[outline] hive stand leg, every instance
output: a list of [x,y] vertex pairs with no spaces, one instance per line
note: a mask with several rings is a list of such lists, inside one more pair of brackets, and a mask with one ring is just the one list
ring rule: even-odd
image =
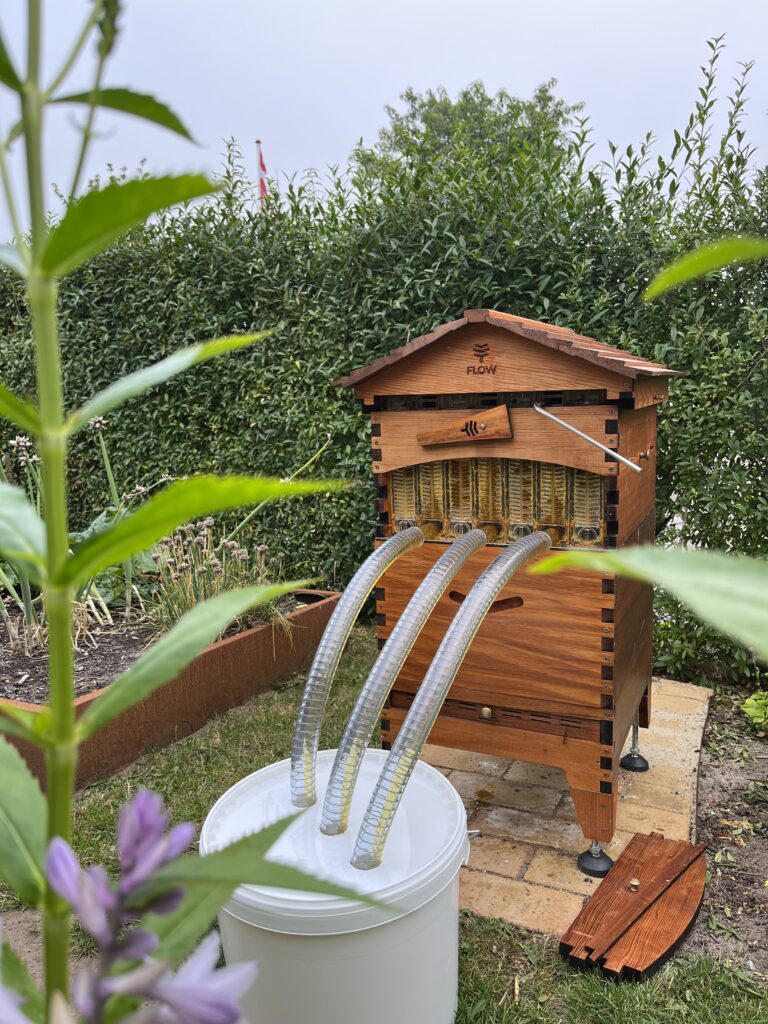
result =
[[648,760],[640,753],[639,746],[639,731],[640,715],[639,710],[635,715],[632,726],[631,737],[630,751],[621,758],[620,765],[622,769],[632,772],[644,772],[648,771],[650,766]]
[[613,865],[613,859],[603,850],[603,845],[611,840],[615,831],[617,803],[617,782],[615,771],[613,781],[607,782],[596,781],[597,791],[589,791],[575,788],[571,783],[571,794],[580,826],[586,838],[590,840],[590,847],[578,856],[577,863],[580,870],[591,877],[604,877]]
[[651,717],[651,708],[652,692],[650,683],[646,688],[640,702],[639,709],[639,724],[641,728],[649,728]]

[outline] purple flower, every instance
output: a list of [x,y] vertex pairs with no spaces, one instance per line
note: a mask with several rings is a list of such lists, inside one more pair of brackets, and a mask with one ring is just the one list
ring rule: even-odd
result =
[[18,994],[7,988],[0,986],[0,1020],[5,1024],[31,1024],[29,1018],[18,1009],[22,1004],[24,1000]]
[[194,826],[191,822],[178,825],[166,833],[168,818],[159,795],[141,789],[121,810],[118,821],[117,848],[121,871],[120,892],[126,895],[146,881],[159,868],[180,856],[188,847],[194,835]]
[[[149,913],[168,914],[177,908],[184,894],[179,886],[164,889],[156,884],[149,894],[135,892],[161,868],[178,857],[188,848],[195,830],[191,822],[171,828],[160,797],[143,789],[120,812],[117,831],[117,851],[121,875],[113,885],[102,867],[82,868],[70,846],[61,838],[54,838],[49,846],[46,868],[50,888],[71,905],[83,927],[97,940],[101,953],[97,965],[89,965],[77,973],[73,986],[73,1002],[86,1024],[101,1024],[108,1001],[114,996],[133,996],[150,1002],[131,1017],[132,1024],[235,1024],[241,1019],[237,1001],[251,985],[256,973],[255,965],[237,965],[215,970],[220,948],[217,934],[209,935],[176,974],[169,971],[168,965],[150,958],[159,945],[157,936],[139,926],[126,930],[125,925]],[[0,990],[0,1024],[29,1024],[13,995]],[[125,973],[114,973],[120,960],[142,963]]]
[[46,872],[50,885],[56,893],[69,903],[84,928],[94,937],[101,947],[109,945],[113,937],[114,927],[109,917],[117,907],[117,899],[102,868],[96,867],[83,871],[69,845],[62,838],[56,837],[50,843],[46,864]]
[[216,970],[220,949],[219,936],[213,931],[202,942],[192,955],[175,974],[166,973],[146,994],[163,1005],[156,1019],[164,1024],[236,1024],[241,1018],[239,1000],[251,986],[257,974],[258,965],[254,963],[235,964]]
[[166,965],[150,960],[126,974],[106,979],[100,983],[100,993],[105,999],[113,995],[134,996],[160,1004],[148,1011],[150,1020],[159,1024],[235,1024],[242,1018],[238,1002],[254,981],[257,971],[257,964],[238,964],[216,970],[220,949],[219,936],[213,931],[201,943],[198,948],[175,974],[169,971]]

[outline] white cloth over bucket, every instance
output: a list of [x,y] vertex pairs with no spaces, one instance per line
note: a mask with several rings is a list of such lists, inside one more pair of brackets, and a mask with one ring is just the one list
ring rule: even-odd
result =
[[[360,822],[388,752],[368,749],[356,785],[347,832],[329,837],[319,831],[324,794],[336,751],[321,751],[317,763],[318,800],[287,829],[267,856],[370,896],[391,906],[392,913],[334,897],[250,886],[240,886],[218,916],[226,961],[260,960],[260,974],[242,1004],[247,1024],[428,1024],[451,1024],[456,1013],[458,969],[458,873],[468,854],[465,808],[453,787],[436,769],[419,761],[409,781],[389,838],[381,866],[361,872],[349,864]],[[296,811],[289,796],[290,763],[287,759],[244,778],[218,800],[203,825],[199,847],[203,856]]]

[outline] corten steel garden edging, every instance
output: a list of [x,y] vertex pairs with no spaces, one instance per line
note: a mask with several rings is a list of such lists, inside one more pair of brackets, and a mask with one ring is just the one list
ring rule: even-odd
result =
[[[77,775],[77,788],[110,776],[130,764],[149,749],[166,746],[199,730],[214,716],[238,706],[255,696],[307,669],[340,594],[332,591],[302,590],[294,592],[296,597],[311,602],[287,614],[289,630],[275,624],[260,625],[210,645],[174,679],[123,713],[84,743],[80,751]],[[42,751],[23,740],[8,736],[25,758],[34,775],[44,783],[44,759]],[[104,690],[98,689],[77,699],[75,703],[76,715],[80,716]],[[0,705],[8,704],[38,713],[43,706],[0,698]]]

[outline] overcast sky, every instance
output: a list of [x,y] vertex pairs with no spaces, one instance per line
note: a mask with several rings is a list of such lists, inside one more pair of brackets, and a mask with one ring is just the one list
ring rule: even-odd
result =
[[[359,137],[372,142],[385,120],[384,110],[409,85],[420,91],[444,85],[452,95],[474,79],[525,97],[550,76],[558,79],[557,93],[570,102],[584,101],[602,156],[608,138],[624,146],[652,130],[667,148],[674,127],[681,127],[694,104],[708,37],[726,32],[728,46],[722,61],[722,90],[743,61],[755,60],[748,120],[749,135],[765,163],[768,159],[768,4],[763,0],[645,0],[641,4],[614,0],[541,0],[537,3],[494,0],[280,0],[269,5],[255,0],[126,0],[121,39],[107,82],[153,93],[173,107],[201,144],[196,148],[143,123],[115,115],[101,116],[88,170],[97,173],[109,162],[134,168],[144,156],[156,172],[219,168],[224,138],[236,137],[255,174],[254,138],[262,137],[269,175],[282,176],[344,162]],[[47,16],[46,67],[54,69],[89,6],[86,0],[43,0]],[[68,182],[73,154],[73,114],[62,110],[51,117],[46,172],[50,181]],[[24,41],[23,0],[0,0],[0,21],[10,49],[20,57]],[[13,115],[5,89],[0,97],[0,123],[5,128]],[[85,88],[90,61],[82,61],[72,83]]]

